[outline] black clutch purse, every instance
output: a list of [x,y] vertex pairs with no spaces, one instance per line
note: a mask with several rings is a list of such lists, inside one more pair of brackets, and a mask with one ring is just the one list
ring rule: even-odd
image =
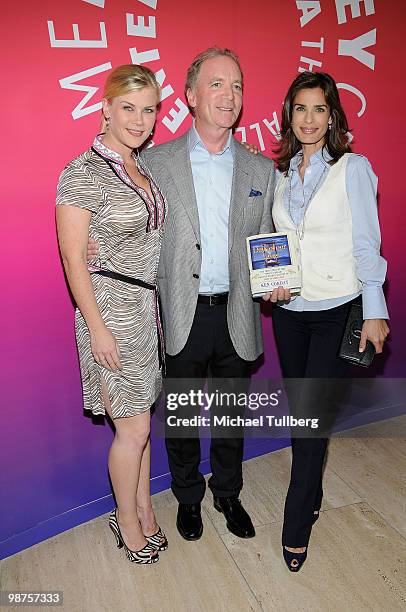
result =
[[375,347],[368,339],[364,352],[359,353],[359,346],[363,321],[363,316],[362,303],[359,301],[354,301],[351,305],[344,333],[339,351],[339,356],[354,365],[358,365],[364,367],[369,367],[371,364],[375,355]]

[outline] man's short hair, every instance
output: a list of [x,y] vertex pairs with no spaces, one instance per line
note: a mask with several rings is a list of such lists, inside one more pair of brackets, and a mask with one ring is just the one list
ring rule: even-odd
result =
[[202,64],[205,60],[220,56],[227,56],[236,62],[241,74],[241,84],[243,84],[243,75],[238,56],[231,50],[227,48],[222,48],[215,46],[204,50],[196,56],[187,71],[185,87],[185,95],[189,89],[193,90],[196,85],[200,70]]

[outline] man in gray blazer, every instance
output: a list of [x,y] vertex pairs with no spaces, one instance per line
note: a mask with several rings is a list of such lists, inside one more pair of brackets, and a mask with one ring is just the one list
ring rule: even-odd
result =
[[[249,379],[252,362],[263,352],[260,307],[251,297],[245,238],[250,235],[272,231],[271,208],[274,186],[274,166],[270,159],[250,154],[231,134],[241,110],[243,78],[238,58],[228,49],[212,48],[198,55],[188,70],[186,94],[194,119],[193,127],[181,137],[143,152],[143,157],[168,200],[168,214],[165,227],[158,276],[166,345],[167,379],[192,378],[206,378],[208,370],[213,378]],[[243,437],[212,437],[210,455],[212,474],[208,484],[214,495],[214,507],[225,515],[228,529],[239,537],[252,537],[256,534],[250,518],[238,498],[242,487]],[[172,479],[172,489],[179,503],[177,526],[180,533],[187,541],[200,538],[203,528],[200,505],[205,491],[205,479],[199,471],[200,443],[198,437],[188,438],[167,435],[166,443]]]

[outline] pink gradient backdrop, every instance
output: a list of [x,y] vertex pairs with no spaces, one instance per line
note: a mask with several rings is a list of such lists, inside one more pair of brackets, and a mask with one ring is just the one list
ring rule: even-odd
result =
[[[96,427],[82,415],[80,382],[73,329],[73,311],[59,259],[54,222],[54,201],[57,178],[65,163],[89,146],[98,127],[99,111],[74,120],[70,114],[85,93],[61,88],[58,80],[110,61],[113,67],[130,61],[129,49],[135,47],[139,52],[158,48],[160,58],[147,64],[155,71],[163,68],[174,91],[163,103],[154,140],[158,144],[184,132],[192,122],[188,116],[174,134],[163,123],[178,96],[182,100],[185,70],[197,51],[214,44],[231,47],[239,54],[245,73],[245,101],[240,126],[246,128],[247,141],[261,145],[255,125],[260,124],[265,154],[270,155],[275,140],[262,120],[272,121],[272,112],[279,112],[285,91],[305,56],[318,60],[339,81],[360,89],[367,100],[366,112],[359,118],[360,100],[353,94],[343,90],[342,97],[354,136],[354,151],[367,154],[379,178],[379,208],[383,239],[383,252],[389,264],[387,292],[393,333],[388,354],[378,372],[387,376],[405,376],[405,337],[401,319],[406,295],[403,244],[405,237],[405,196],[402,141],[404,86],[403,70],[402,29],[406,16],[406,4],[397,1],[375,2],[374,13],[366,17],[364,3],[360,2],[361,16],[352,18],[350,6],[346,7],[347,23],[337,24],[336,1],[322,0],[320,13],[301,29],[299,19],[301,14],[294,1],[235,0],[196,2],[162,0],[154,1],[106,0],[104,9],[84,0],[34,3],[24,0],[17,5],[9,2],[2,10],[1,39],[4,47],[2,73],[4,79],[2,123],[3,142],[2,221],[3,272],[2,277],[2,354],[3,406],[2,463],[1,490],[9,492],[15,508],[2,523],[0,537],[8,554],[35,540],[21,537],[56,518],[110,494],[105,466],[108,439],[112,438],[108,427]],[[72,24],[78,23],[81,39],[100,39],[99,22],[105,22],[108,48],[69,48],[51,47],[47,21],[53,20],[57,39],[73,39]],[[353,39],[376,29],[376,43],[365,49],[376,58],[373,70],[353,57],[338,55],[339,40]],[[126,30],[126,13],[156,17],[156,37],[130,36]],[[259,375],[279,375],[269,317],[264,318],[266,353]],[[161,440],[154,442],[153,476],[158,480],[168,472]],[[106,71],[79,82],[101,87]],[[324,54],[316,47],[302,46],[302,41],[319,41],[324,38]],[[99,90],[86,106],[101,100]]]

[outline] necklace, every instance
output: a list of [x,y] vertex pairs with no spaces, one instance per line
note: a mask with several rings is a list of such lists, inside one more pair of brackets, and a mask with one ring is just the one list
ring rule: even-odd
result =
[[[301,206],[304,210],[302,218],[296,228],[296,232],[300,240],[303,240],[305,228],[305,217],[309,206],[316,192],[320,185],[325,173],[329,169],[325,165],[309,197],[307,203],[305,198],[304,183],[304,176],[302,184],[303,199],[303,203]],[[293,222],[291,203],[292,187],[292,180],[293,170],[290,170],[289,174],[288,197],[288,211],[290,216]]]

